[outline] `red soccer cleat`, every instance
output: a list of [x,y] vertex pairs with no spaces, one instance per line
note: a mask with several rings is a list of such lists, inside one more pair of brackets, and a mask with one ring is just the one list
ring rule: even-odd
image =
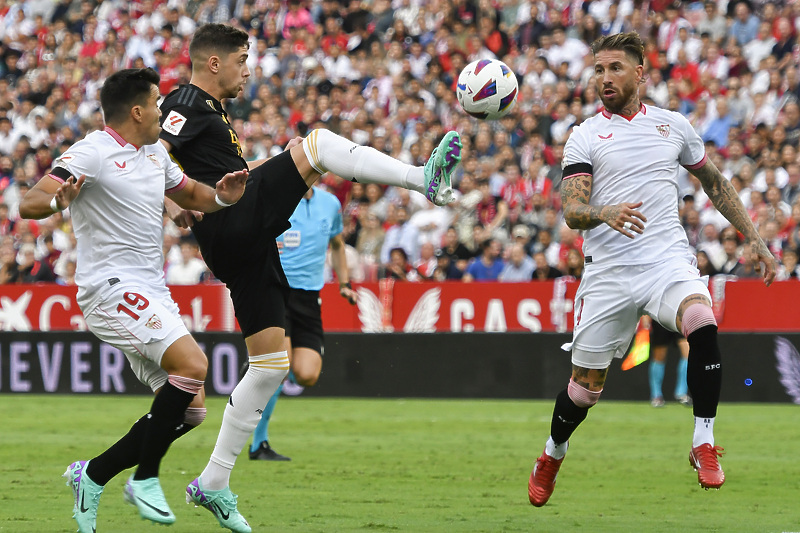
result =
[[546,504],[553,492],[557,475],[564,458],[557,460],[549,456],[543,451],[542,455],[538,458],[535,464],[528,483],[529,499],[530,503],[536,507],[540,507]]
[[723,455],[724,449],[719,446],[711,446],[711,444],[706,443],[692,449],[690,453],[690,465],[697,471],[699,484],[707,490],[711,488],[719,489],[725,481],[725,475],[718,461],[718,457]]

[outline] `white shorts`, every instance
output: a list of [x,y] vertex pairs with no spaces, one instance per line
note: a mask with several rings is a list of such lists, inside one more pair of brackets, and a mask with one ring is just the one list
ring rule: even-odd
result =
[[572,363],[585,368],[598,369],[608,368],[612,359],[624,355],[635,333],[639,317],[646,313],[668,330],[677,331],[676,321],[678,307],[689,295],[700,294],[712,301],[707,287],[708,277],[701,278],[697,269],[690,259],[674,258],[658,264],[648,265],[605,267],[588,266],[585,270],[575,297],[575,323],[572,343],[565,345],[564,349],[572,349]]
[[126,356],[132,369],[139,380],[154,391],[160,389],[166,382],[169,374],[160,367],[162,357],[167,348],[177,340],[190,334],[180,316],[179,308],[171,298],[167,289],[159,290],[129,283],[115,285],[105,290],[98,305],[88,313],[84,313],[88,329],[102,341],[121,350]]

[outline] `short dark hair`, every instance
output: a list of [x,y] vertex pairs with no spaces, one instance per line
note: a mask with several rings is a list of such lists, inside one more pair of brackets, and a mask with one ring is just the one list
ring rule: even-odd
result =
[[212,23],[213,24],[206,24],[197,29],[193,37],[189,47],[189,51],[190,57],[193,63],[197,63],[204,62],[207,57],[215,54],[222,54],[227,55],[237,51],[240,47],[249,46],[249,36],[245,31],[228,25]]
[[638,33],[634,32],[629,32],[625,33],[620,33],[601,37],[593,42],[591,47],[592,53],[596,56],[601,50],[619,50],[624,51],[637,65],[643,65],[644,53],[644,45]]
[[114,73],[106,79],[100,92],[100,101],[106,123],[123,121],[133,105],[143,105],[151,93],[153,85],[158,86],[160,82],[160,75],[153,68],[142,68],[138,69],[124,69]]

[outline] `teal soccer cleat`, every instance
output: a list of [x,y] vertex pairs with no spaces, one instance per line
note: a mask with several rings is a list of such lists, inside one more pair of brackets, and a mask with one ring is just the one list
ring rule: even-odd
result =
[[197,506],[203,507],[211,512],[217,519],[222,527],[229,529],[235,533],[251,533],[252,530],[247,521],[237,510],[237,496],[231,492],[229,487],[219,490],[207,490],[201,488],[199,478],[195,478],[186,488],[186,499],[187,503],[193,503]]
[[66,485],[72,489],[75,498],[73,516],[78,524],[78,532],[83,533],[96,533],[96,525],[97,511],[100,497],[103,491],[104,487],[93,482],[85,472],[88,461],[76,461],[69,466],[62,477],[67,478]]
[[424,168],[424,193],[426,198],[438,206],[445,206],[453,200],[453,193],[451,176],[461,159],[461,150],[462,146],[459,134],[454,131],[447,132],[439,144],[433,151]]
[[142,518],[147,519],[160,524],[172,524],[177,519],[167,503],[161,486],[159,480],[155,477],[142,480],[134,480],[132,476],[127,481],[123,490],[124,497],[127,502],[137,507]]

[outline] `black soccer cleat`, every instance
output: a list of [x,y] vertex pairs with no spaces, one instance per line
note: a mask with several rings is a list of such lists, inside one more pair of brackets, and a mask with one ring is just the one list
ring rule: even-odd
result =
[[277,461],[291,461],[290,457],[279,454],[275,450],[271,448],[267,441],[262,442],[257,450],[249,452],[249,458],[252,460]]

